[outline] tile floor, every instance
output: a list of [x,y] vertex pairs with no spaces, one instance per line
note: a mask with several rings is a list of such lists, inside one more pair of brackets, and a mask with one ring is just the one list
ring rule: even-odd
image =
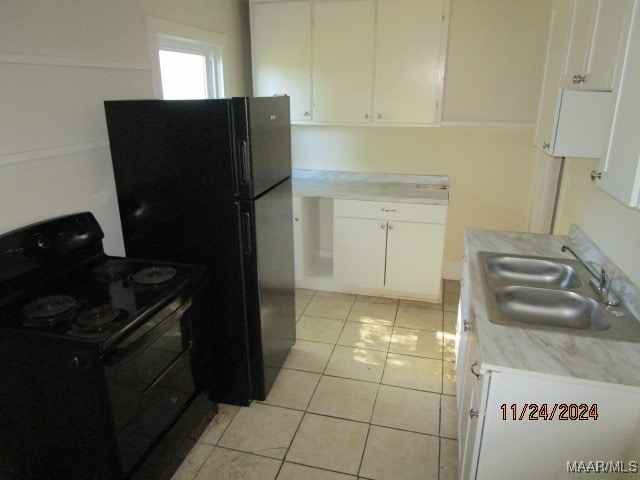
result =
[[249,408],[219,405],[219,411],[204,431],[174,475],[173,480],[253,479],[258,480],[345,480],[349,479],[400,480],[447,480],[457,478],[457,443],[456,439],[454,341],[459,284],[446,281],[443,305],[299,289],[296,294],[297,341],[266,401],[253,403]]

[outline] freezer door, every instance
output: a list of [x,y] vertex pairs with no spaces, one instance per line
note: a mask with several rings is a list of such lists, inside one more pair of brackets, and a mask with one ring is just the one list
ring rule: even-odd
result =
[[291,200],[291,181],[287,180],[255,201],[239,201],[242,237],[243,277],[249,337],[249,348],[251,371],[251,395],[253,400],[264,400],[273,384],[295,340],[295,310],[292,209]]
[[271,97],[249,98],[232,98],[235,162],[235,172],[237,195],[239,199],[252,199],[260,195],[291,175],[291,141],[289,103],[289,97]]

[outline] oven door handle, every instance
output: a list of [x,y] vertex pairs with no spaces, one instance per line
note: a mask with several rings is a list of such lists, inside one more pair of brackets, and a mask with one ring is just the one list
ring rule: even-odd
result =
[[[129,356],[156,340],[163,333],[168,330],[180,320],[184,314],[190,307],[192,302],[189,300],[183,304],[166,318],[149,330],[145,332],[138,338],[130,342],[126,342],[125,346],[115,349],[108,354],[102,357],[103,362],[111,366],[116,365]],[[191,338],[188,343],[191,344]]]

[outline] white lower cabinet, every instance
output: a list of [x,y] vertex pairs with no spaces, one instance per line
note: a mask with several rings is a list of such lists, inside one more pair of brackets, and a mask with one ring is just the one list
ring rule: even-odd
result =
[[480,399],[480,415],[485,418],[475,437],[478,446],[473,451],[479,452],[476,476],[471,478],[491,480],[498,478],[536,479],[545,478],[575,478],[575,472],[569,471],[573,462],[606,461],[623,461],[631,444],[640,413],[640,392],[634,388],[568,379],[552,379],[498,371],[487,371],[484,381],[489,383],[486,393],[486,399]]
[[457,376],[459,455],[460,480],[478,480],[517,479],[527,480],[576,478],[575,469],[596,461],[613,462],[613,468],[630,468],[629,460],[637,460],[640,444],[637,438],[640,427],[640,388],[511,369],[502,369],[498,366],[484,364],[480,355],[479,343],[482,339],[475,326],[473,307],[469,301],[469,275],[465,261],[463,265],[463,276],[457,330]]
[[335,217],[334,222],[334,279],[341,284],[367,288],[380,288],[384,285],[385,267],[385,257],[387,233],[387,224],[377,220]]
[[303,222],[301,202],[301,198],[294,195],[292,204],[293,216],[293,225],[294,233],[293,231],[294,251],[294,263],[295,281],[302,281],[304,277],[303,264]]
[[435,299],[440,296],[443,248],[445,229],[446,207],[442,206],[342,200],[334,200],[334,242],[333,247],[334,281],[345,287],[359,287],[373,290],[424,295]]

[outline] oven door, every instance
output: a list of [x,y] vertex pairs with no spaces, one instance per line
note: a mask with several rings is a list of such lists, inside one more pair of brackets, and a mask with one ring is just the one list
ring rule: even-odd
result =
[[174,310],[167,316],[162,311],[146,322],[112,352],[103,358],[104,367],[123,475],[128,473],[165,429],[176,419],[191,396],[196,392],[190,360],[190,351],[192,343],[190,310],[191,300],[177,308],[168,308],[163,311]]

